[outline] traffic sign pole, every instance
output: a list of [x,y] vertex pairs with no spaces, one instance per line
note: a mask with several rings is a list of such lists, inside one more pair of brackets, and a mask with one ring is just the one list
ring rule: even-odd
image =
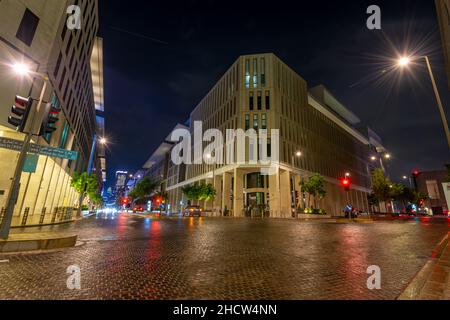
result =
[[27,155],[31,141],[32,137],[32,131],[34,127],[37,112],[39,111],[43,101],[44,96],[47,86],[47,82],[48,78],[44,77],[44,83],[40,95],[39,101],[35,112],[32,116],[32,120],[29,132],[27,133],[19,156],[16,167],[13,179],[12,180],[10,191],[7,198],[5,215],[0,226],[0,239],[7,239],[9,235],[15,205],[17,201],[18,196],[20,187],[20,182],[22,171]]

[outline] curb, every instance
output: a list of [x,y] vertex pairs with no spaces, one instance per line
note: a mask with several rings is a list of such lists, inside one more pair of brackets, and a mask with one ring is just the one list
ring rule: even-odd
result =
[[13,224],[11,227],[11,229],[26,228],[36,227],[49,226],[65,224],[72,223],[78,220],[75,219],[74,220],[70,220],[58,222],[50,223],[36,224],[24,225],[26,226],[16,225],[14,226]]
[[404,291],[398,296],[396,300],[417,300],[428,279],[429,279],[432,273],[434,267],[437,263],[442,253],[448,244],[449,242],[450,233],[449,231],[435,247],[432,252],[431,258],[427,261],[425,265],[420,269],[412,279]]
[[42,250],[49,250],[65,248],[74,247],[77,241],[78,235],[70,234],[72,235],[66,235],[56,234],[52,235],[40,234],[35,234],[34,237],[36,238],[28,238],[29,235],[24,236],[22,235],[15,235],[11,236],[8,240],[0,240],[0,254],[7,254],[25,252],[35,251]]

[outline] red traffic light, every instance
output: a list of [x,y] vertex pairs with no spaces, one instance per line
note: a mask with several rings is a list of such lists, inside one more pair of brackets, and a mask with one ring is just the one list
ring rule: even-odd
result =
[[347,189],[350,188],[351,182],[349,178],[345,178],[341,179],[341,186],[342,186]]
[[128,204],[129,200],[128,198],[123,198],[122,201],[123,204]]
[[416,178],[420,176],[421,172],[418,170],[414,170],[412,174],[413,177]]

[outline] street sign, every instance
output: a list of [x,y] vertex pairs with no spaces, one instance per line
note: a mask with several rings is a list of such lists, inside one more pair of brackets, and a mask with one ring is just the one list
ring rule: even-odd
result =
[[[58,158],[66,159],[75,161],[78,157],[78,152],[47,146],[40,145],[36,144],[30,144],[30,148],[29,153],[43,155]],[[23,143],[22,141],[3,137],[0,137],[0,148],[3,148],[15,151],[19,151],[22,149]]]
[[39,155],[35,154],[28,154],[25,161],[23,168],[23,172],[30,173],[35,173],[36,171],[39,158]]

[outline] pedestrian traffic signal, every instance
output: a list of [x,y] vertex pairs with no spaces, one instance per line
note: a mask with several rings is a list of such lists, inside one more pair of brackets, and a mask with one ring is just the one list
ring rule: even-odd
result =
[[418,178],[421,174],[422,173],[418,170],[414,170],[412,174],[412,175],[414,178]]
[[27,120],[34,100],[30,97],[27,98],[19,96],[15,96],[15,102],[11,109],[12,113],[18,117],[12,116],[8,116],[8,123],[16,127],[19,132],[24,132]]
[[351,182],[349,178],[347,177],[342,179],[341,180],[341,184],[345,189],[346,190],[350,190]]
[[50,103],[48,103],[45,108],[42,125],[41,126],[40,135],[42,136],[44,135],[53,133],[57,129],[56,124],[59,120],[59,115],[61,111],[61,109],[55,107]]

